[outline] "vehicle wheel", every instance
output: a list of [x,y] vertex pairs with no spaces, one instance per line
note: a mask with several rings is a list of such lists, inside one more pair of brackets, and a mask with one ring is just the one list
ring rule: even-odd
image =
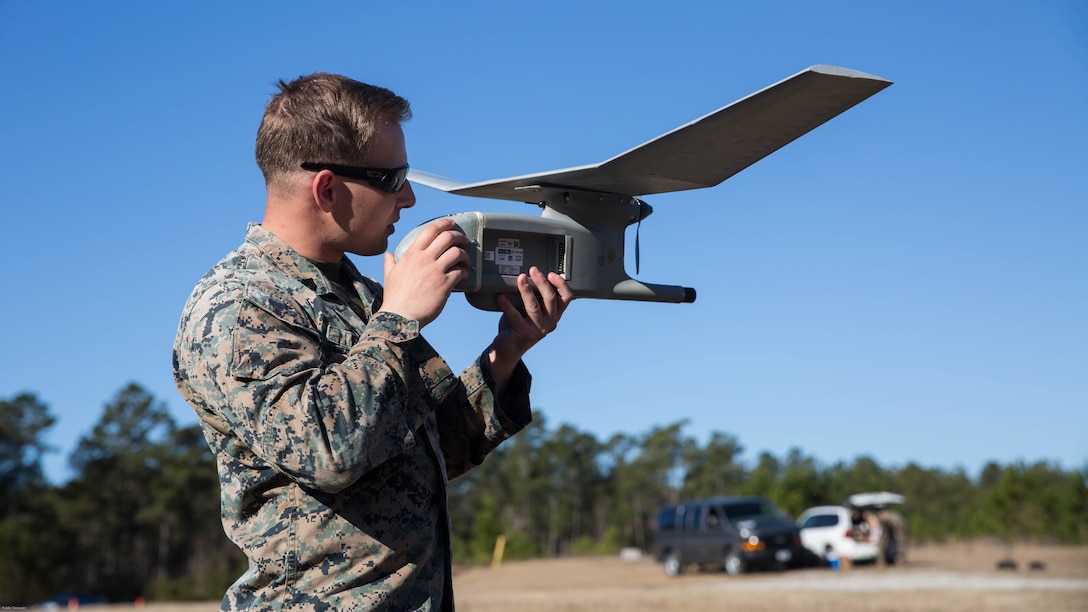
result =
[[887,548],[885,554],[885,560],[886,564],[890,565],[894,565],[897,563],[899,555],[898,554],[898,547],[896,543],[892,542]]
[[681,572],[682,567],[679,556],[674,550],[667,555],[664,561],[664,569],[667,576],[672,577],[678,576]]
[[738,576],[744,573],[746,569],[744,560],[739,551],[735,549],[730,549],[725,554],[723,565],[727,574],[733,576]]

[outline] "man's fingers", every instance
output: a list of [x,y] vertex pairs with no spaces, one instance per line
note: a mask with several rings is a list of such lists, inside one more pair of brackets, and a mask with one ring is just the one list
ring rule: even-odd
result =
[[546,310],[552,310],[547,307],[556,301],[557,295],[555,287],[551,284],[546,276],[537,267],[530,267],[530,277]]
[[447,218],[440,218],[427,225],[420,235],[421,240],[417,240],[420,249],[432,252],[436,258],[454,246],[463,246],[468,244],[468,239],[452,220]]
[[454,224],[452,220],[443,218],[435,220],[425,225],[409,247],[411,249],[424,250],[429,247],[438,235],[442,232],[450,229]]
[[434,253],[436,257],[454,248],[460,249],[469,243],[468,237],[458,230],[452,229],[450,230],[445,230],[437,234],[425,250],[429,252]]
[[543,313],[547,315],[548,319],[545,323],[544,331],[549,332],[554,330],[559,319],[574,296],[565,279],[559,274],[552,272],[546,275],[536,267],[529,269],[536,289],[536,294],[540,302]]
[[457,248],[450,248],[438,256],[437,261],[440,268],[448,277],[452,276],[455,284],[468,278],[469,274],[470,261],[468,256],[463,249]]
[[574,294],[566,280],[560,275],[551,271],[548,275],[548,280],[556,289],[563,303],[564,307],[574,300]]
[[575,298],[573,291],[563,277],[555,273],[550,273],[548,276],[549,280],[556,288],[559,300],[557,318],[561,317],[569,305]]
[[416,250],[421,252],[430,251],[435,258],[453,246],[462,246],[468,243],[468,239],[451,218],[439,218],[425,225],[410,246],[408,250]]
[[468,244],[468,239],[450,218],[440,218],[425,225],[404,255],[404,259],[411,259],[418,265],[430,265],[426,262],[434,262],[441,273],[454,284],[463,280],[468,276],[467,270],[471,263],[466,252],[462,247]]
[[[526,322],[526,331],[537,341],[555,329],[557,321],[557,316],[555,303],[556,299],[555,291],[537,268],[533,267],[529,270],[533,278],[528,275],[523,274],[518,277],[518,287],[524,306],[524,315],[521,319]],[[539,283],[543,279],[544,287]]]

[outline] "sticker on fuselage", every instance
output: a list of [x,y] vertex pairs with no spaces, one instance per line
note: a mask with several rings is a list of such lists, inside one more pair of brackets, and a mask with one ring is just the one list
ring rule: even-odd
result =
[[499,269],[500,274],[505,275],[520,275],[524,261],[524,251],[520,246],[520,239],[500,238],[496,249],[494,253],[494,260]]

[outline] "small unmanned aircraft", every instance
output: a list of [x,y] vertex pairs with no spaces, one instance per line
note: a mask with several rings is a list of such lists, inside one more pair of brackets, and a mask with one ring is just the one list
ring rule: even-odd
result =
[[[466,184],[415,169],[409,170],[409,181],[453,194],[531,203],[543,209],[540,216],[500,213],[467,212],[449,215],[469,238],[470,278],[456,286],[475,308],[498,311],[497,296],[504,292],[518,305],[516,278],[532,266],[564,276],[576,297],[675,303],[694,302],[696,294],[693,288],[640,282],[630,277],[624,269],[625,228],[649,216],[653,209],[642,199],[646,195],[713,187],[892,84],[889,80],[849,69],[818,64],[603,162],[540,173]],[[399,258],[420,231],[418,227],[405,236],[394,253]]]

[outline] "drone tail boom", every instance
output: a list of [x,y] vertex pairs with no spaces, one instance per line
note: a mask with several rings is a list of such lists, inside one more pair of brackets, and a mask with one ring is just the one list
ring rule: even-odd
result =
[[672,303],[693,303],[696,298],[696,292],[694,288],[679,286],[644,283],[633,279],[628,279],[614,285],[610,299]]

